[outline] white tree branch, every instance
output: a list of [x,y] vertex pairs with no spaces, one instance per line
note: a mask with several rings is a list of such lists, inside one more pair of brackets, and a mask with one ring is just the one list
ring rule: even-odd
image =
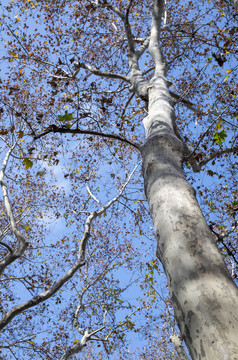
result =
[[[92,222],[95,218],[103,214],[113,203],[117,201],[122,194],[132,177],[140,163],[138,163],[117,195],[105,205],[98,211],[91,212],[87,218],[85,225],[84,233],[81,240],[78,253],[78,258],[74,265],[49,289],[27,301],[19,305],[14,306],[11,310],[7,312],[5,316],[0,320],[0,331],[16,316],[26,310],[39,304],[53,296],[70,278],[72,278],[76,271],[85,264],[85,254],[87,242],[90,236],[90,230]],[[82,344],[84,344],[88,336],[88,334],[84,336]],[[5,160],[4,164],[7,162]]]
[[181,334],[173,334],[170,338],[170,339],[173,344],[178,355],[181,360],[189,360],[189,359],[182,344],[182,338]]
[[[123,23],[127,40],[128,46],[128,58],[131,74],[129,80],[132,86],[131,90],[138,93],[139,96],[147,100],[147,94],[148,82],[143,76],[139,66],[137,55],[135,51],[134,43],[134,39],[129,21],[129,14],[131,6],[132,6],[133,0],[130,0],[126,13],[124,14],[116,7],[108,3],[98,3],[97,6],[101,7],[105,7],[111,10],[120,17]],[[144,48],[143,52],[142,51],[140,57],[145,50]],[[96,5],[96,3],[93,4]]]
[[143,42],[143,43],[138,49],[136,52],[136,56],[138,60],[143,54],[145,52],[149,45],[150,39],[150,37],[146,38]]
[[72,77],[75,78],[75,77],[81,68],[85,69],[96,75],[103,77],[118,79],[128,82],[130,82],[130,78],[129,77],[122,74],[119,74],[110,72],[102,71],[87,64],[79,62],[74,62],[74,65],[76,70]]
[[13,250],[12,252],[11,252],[0,261],[0,273],[2,273],[6,267],[7,266],[12,263],[15,259],[20,257],[24,252],[27,247],[28,244],[25,238],[21,233],[18,228],[13,213],[9,198],[7,186],[4,180],[4,177],[7,165],[11,154],[14,149],[18,143],[18,139],[10,148],[7,153],[0,171],[0,184],[2,189],[3,195],[3,199],[6,210],[7,216],[9,220],[10,224],[10,226],[17,240],[17,245]]
[[161,24],[163,12],[163,8],[164,2],[163,0],[154,0],[154,5],[152,15],[151,33],[149,46],[149,50],[155,64],[155,74],[164,75],[166,75],[166,63],[163,57],[163,55],[159,45],[160,41]]
[[95,201],[96,202],[100,205],[101,208],[103,208],[103,206],[99,199],[95,198],[97,197],[93,195],[89,187],[88,182],[86,182],[86,187],[89,194]]

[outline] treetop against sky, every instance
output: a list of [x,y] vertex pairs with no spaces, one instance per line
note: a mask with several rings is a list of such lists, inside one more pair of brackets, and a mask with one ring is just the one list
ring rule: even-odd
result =
[[[195,359],[193,345],[182,325],[191,320],[185,316],[181,323],[175,299],[180,299],[173,286],[179,273],[185,280],[191,259],[195,265],[202,236],[208,252],[215,241],[234,281],[237,275],[237,88],[237,16],[232,2],[217,0],[195,2],[173,1],[157,2],[136,0],[90,1],[52,1],[4,0],[0,4],[1,50],[0,98],[1,184],[0,266],[2,274],[0,326],[2,330],[1,355],[2,359],[99,359],[178,359],[187,357],[180,341],[185,339],[191,357]],[[182,240],[178,229],[176,241],[170,245],[171,236],[164,242],[173,252],[180,240],[185,250],[179,263],[180,251],[178,246],[174,279],[169,273],[170,263],[163,256],[163,242],[180,211],[184,211],[183,226],[187,224],[187,238]],[[192,194],[191,185],[195,187],[197,200],[209,227],[200,233],[198,227],[204,220],[194,220],[192,231],[184,201]],[[199,263],[197,272],[206,286],[201,269],[213,273],[212,264],[222,263],[214,254],[213,260]],[[167,199],[165,223],[161,223],[164,216],[162,199]],[[176,182],[163,183],[169,172]],[[158,184],[161,194],[154,191],[153,184]],[[148,126],[151,137],[147,136],[143,125]],[[155,163],[155,168],[147,162],[151,157]],[[178,193],[173,184],[181,184]],[[191,292],[186,302],[192,302]],[[169,133],[170,141],[164,134]]]

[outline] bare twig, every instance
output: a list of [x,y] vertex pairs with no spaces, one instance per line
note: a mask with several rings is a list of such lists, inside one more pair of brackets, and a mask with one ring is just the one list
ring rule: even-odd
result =
[[227,254],[232,257],[235,263],[238,264],[238,259],[237,261],[235,254],[236,256],[236,251],[233,247],[232,252],[230,249],[224,241],[224,237],[218,233],[213,229],[212,225],[209,226],[212,232],[212,233],[216,235],[218,241],[223,245],[226,250]]
[[193,156],[195,152],[199,146],[203,139],[209,131],[212,126],[218,121],[225,112],[227,110],[228,106],[227,106],[222,113],[216,116],[216,117],[203,133],[201,133],[198,141],[197,144],[193,150],[193,151],[190,152],[189,156],[186,157],[186,161],[187,160],[192,156]]

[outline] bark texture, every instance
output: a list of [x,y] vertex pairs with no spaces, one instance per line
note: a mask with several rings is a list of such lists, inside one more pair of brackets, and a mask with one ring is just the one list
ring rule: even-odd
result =
[[237,14],[238,12],[238,0],[232,0],[234,8],[236,12]]
[[186,180],[182,170],[183,144],[175,135],[173,126],[174,112],[165,77],[157,74],[151,81],[148,90],[149,104],[148,115],[144,122],[147,140],[142,150],[145,188],[155,229],[157,241],[157,254],[163,265],[168,281],[172,301],[177,321],[186,344],[193,359],[230,360],[238,359],[238,291],[228,272],[222,257],[219,252],[209,228],[198,205],[194,189]]

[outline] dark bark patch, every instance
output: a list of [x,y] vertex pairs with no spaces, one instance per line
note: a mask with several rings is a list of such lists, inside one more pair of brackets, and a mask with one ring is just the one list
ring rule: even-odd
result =
[[185,336],[187,340],[188,340],[191,345],[192,343],[192,339],[190,335],[190,334],[189,328],[186,323],[185,328]]
[[200,340],[200,348],[201,356],[204,357],[205,357],[205,352],[203,347],[202,340]]

